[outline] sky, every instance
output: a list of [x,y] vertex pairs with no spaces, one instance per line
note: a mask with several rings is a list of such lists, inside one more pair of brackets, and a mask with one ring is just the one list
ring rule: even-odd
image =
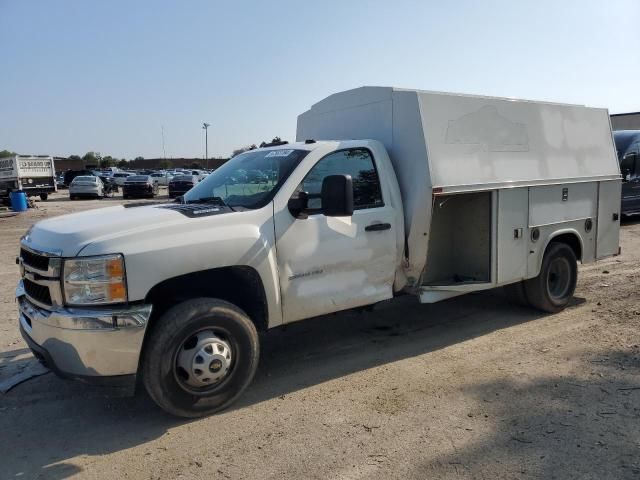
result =
[[163,157],[162,129],[167,157],[205,157],[203,122],[209,123],[209,157],[229,155],[233,149],[279,136],[294,141],[297,115],[332,93],[362,86],[389,86],[546,100],[608,108],[613,113],[640,111],[640,0],[423,0],[226,1],[209,0],[167,1],[0,0],[0,148],[24,154],[81,155],[91,150],[119,158]]

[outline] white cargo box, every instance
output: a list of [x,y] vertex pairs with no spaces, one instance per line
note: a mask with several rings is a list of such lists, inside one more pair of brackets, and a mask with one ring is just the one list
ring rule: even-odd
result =
[[33,178],[48,177],[55,177],[54,162],[53,157],[49,156],[27,156],[15,155],[13,156],[0,158],[0,179],[19,178],[29,177]]
[[[567,221],[595,217],[602,222],[600,257],[617,252],[617,224],[610,222],[618,208],[612,199],[619,190],[620,175],[607,110],[574,105],[381,87],[364,87],[331,95],[298,116],[297,141],[315,140],[373,139],[384,143],[395,169],[402,194],[407,238],[408,276],[416,278],[423,276],[429,240],[434,250],[443,239],[431,239],[432,217],[436,195],[447,195],[468,192],[494,192],[490,199],[476,196],[477,202],[468,203],[478,210],[484,202],[491,210],[493,230],[485,232],[486,251],[482,258],[461,260],[457,249],[449,253],[467,266],[491,256],[493,273],[484,275],[494,284],[534,275],[538,258],[529,259],[530,266],[520,265],[513,273],[497,271],[496,257],[503,255],[499,249],[507,245],[508,239],[501,240],[495,226],[504,212],[497,212],[498,192],[520,187],[516,200],[525,214],[523,236],[528,233],[527,228],[537,222]],[[457,200],[448,203],[448,208],[457,207],[469,220],[473,220],[470,210]],[[598,189],[608,191],[606,211],[598,206]],[[437,283],[437,258],[432,254],[430,275],[425,276]],[[568,184],[576,184],[571,189],[569,202],[562,203],[561,195]],[[457,240],[476,231],[457,232]],[[507,196],[504,192],[501,206],[505,205]],[[593,183],[582,188],[576,183]],[[506,229],[504,235],[513,235],[512,231]],[[526,259],[525,245],[520,249]],[[595,241],[588,251],[595,251]],[[547,185],[548,191],[539,189]]]

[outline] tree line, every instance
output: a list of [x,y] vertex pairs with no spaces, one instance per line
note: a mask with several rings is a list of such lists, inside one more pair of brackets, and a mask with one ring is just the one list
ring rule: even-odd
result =
[[[98,168],[107,168],[111,167],[128,168],[130,160],[123,158],[119,159],[110,155],[102,156],[99,152],[89,151],[82,156],[76,155],[71,155],[65,158],[75,161],[83,161],[85,165],[95,166]],[[258,148],[257,144],[253,144],[233,150],[231,158],[241,153]],[[278,135],[268,143],[264,141],[260,143],[259,147],[271,146],[284,143]],[[171,168],[171,164],[168,160],[164,159],[160,161],[159,168],[166,169]],[[11,156],[18,154],[5,149],[0,151],[0,157]],[[202,168],[195,161],[189,168]],[[134,161],[144,160],[143,156],[137,156]]]

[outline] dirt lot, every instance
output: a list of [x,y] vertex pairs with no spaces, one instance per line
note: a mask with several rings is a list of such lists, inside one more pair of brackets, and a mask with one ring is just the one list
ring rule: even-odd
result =
[[[195,421],[178,420],[162,413],[143,393],[134,398],[107,399],[101,390],[58,379],[49,373],[29,381],[0,396],[0,478],[121,478],[146,479],[201,478],[215,479],[274,478],[356,479],[361,478],[558,478],[640,478],[640,221],[627,221],[621,232],[622,256],[582,267],[574,304],[561,314],[548,315],[508,305],[499,290],[471,295],[433,305],[420,305],[405,297],[365,314],[340,314],[280,328],[264,336],[260,370],[252,386],[235,406],[224,413]],[[121,200],[69,202],[64,192],[23,215],[0,220],[0,381],[34,361],[19,336],[13,296],[19,273],[14,261],[20,236],[35,221],[49,216],[95,207]]]

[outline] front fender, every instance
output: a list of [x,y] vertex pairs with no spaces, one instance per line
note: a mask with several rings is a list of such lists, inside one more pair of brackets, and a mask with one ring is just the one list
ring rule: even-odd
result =
[[268,309],[269,326],[280,325],[282,317],[277,271],[273,218],[273,207],[271,203],[261,209],[192,219],[178,228],[154,228],[92,243],[82,250],[82,256],[97,255],[107,253],[122,253],[125,258],[128,294],[130,302],[143,300],[154,286],[167,279],[194,272],[230,266],[249,266],[257,271],[263,283]]

